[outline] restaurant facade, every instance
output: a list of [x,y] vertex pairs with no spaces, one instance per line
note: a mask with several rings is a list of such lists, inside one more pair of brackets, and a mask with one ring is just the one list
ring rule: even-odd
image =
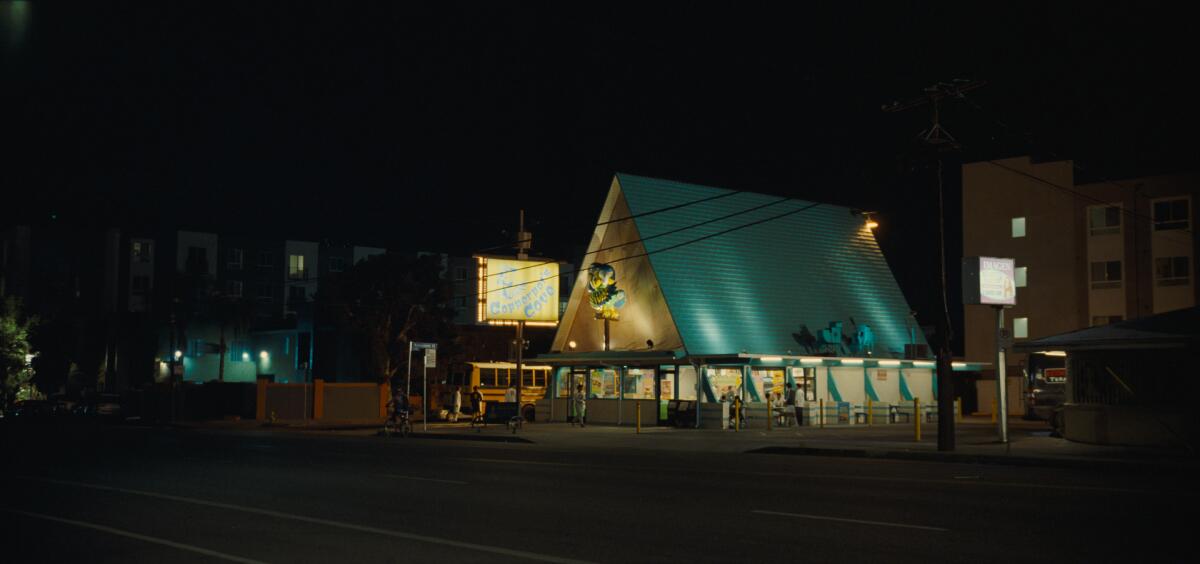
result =
[[[801,409],[798,422],[803,425],[894,421],[933,409],[937,375],[928,346],[868,226],[869,216],[852,208],[623,174],[613,179],[549,353],[535,359],[555,367],[547,395],[535,410],[540,421],[561,421],[573,418],[572,391],[582,389],[587,394],[586,419],[589,423],[632,425],[672,424],[708,428],[722,427],[722,399],[737,397],[746,408],[749,428],[766,426],[768,400],[784,395],[787,384],[796,386]],[[956,363],[955,370],[973,368]]]

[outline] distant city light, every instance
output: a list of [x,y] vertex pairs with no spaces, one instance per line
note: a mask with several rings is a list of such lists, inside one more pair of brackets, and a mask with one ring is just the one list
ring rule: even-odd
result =
[[183,354],[181,350],[175,350],[174,355],[175,359],[178,360],[182,357],[182,353]]
[[260,358],[264,361],[268,360],[269,356],[268,352],[264,350],[260,352]]
[[242,355],[242,360],[244,361],[248,361],[250,360],[250,356],[248,352],[243,352]]

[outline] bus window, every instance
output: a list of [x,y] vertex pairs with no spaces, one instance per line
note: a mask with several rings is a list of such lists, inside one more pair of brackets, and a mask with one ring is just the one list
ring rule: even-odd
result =
[[534,382],[534,371],[530,369],[522,369],[522,385],[526,387],[531,387],[536,385]]
[[480,386],[497,386],[497,369],[493,368],[480,368]]

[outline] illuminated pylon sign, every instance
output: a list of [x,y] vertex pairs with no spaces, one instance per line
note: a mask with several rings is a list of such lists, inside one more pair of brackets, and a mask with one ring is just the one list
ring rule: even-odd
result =
[[615,269],[611,266],[606,264],[593,264],[589,269],[589,302],[595,313],[596,319],[619,320],[619,309],[625,305],[626,296],[624,291],[617,289]]

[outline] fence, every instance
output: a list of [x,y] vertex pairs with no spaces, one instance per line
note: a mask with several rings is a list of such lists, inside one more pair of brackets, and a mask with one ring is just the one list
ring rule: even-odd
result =
[[388,384],[354,383],[326,383],[319,379],[310,384],[277,384],[259,380],[257,384],[256,420],[302,420],[306,419],[330,421],[377,421],[387,417],[387,402],[391,399]]

